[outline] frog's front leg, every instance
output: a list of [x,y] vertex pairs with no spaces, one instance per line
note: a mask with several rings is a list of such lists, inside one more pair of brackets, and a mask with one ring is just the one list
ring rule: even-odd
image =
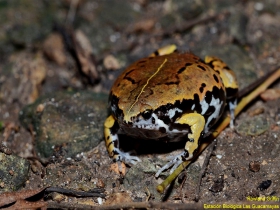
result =
[[111,114],[106,120],[104,124],[104,134],[106,147],[110,157],[116,162],[123,162],[127,164],[135,164],[140,161],[141,161],[138,157],[134,156],[132,156],[128,153],[122,152],[119,148],[119,140],[117,132],[118,132],[119,128],[118,122],[115,119]]
[[200,114],[196,113],[188,113],[183,115],[181,115],[183,116],[176,120],[176,123],[181,124],[185,124],[189,126],[190,126],[190,131],[191,131],[188,135],[188,139],[189,139],[185,145],[184,151],[178,155],[176,156],[169,162],[165,165],[157,172],[155,176],[157,177],[165,170],[172,166],[173,166],[169,173],[172,173],[184,160],[188,160],[194,157],[193,156],[193,155],[196,151],[199,145],[199,140],[204,129],[205,125],[205,121],[204,117]]

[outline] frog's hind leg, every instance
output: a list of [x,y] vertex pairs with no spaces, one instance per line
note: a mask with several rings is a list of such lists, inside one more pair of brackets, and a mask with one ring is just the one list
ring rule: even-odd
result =
[[172,166],[173,166],[170,172],[171,174],[184,160],[188,160],[194,157],[193,156],[199,145],[199,140],[204,129],[205,125],[205,121],[204,117],[200,114],[196,113],[187,113],[177,120],[176,119],[176,123],[183,125],[185,124],[186,125],[190,126],[190,132],[188,135],[188,139],[189,139],[185,145],[184,151],[178,155],[176,156],[169,162],[165,165],[157,172],[155,176],[157,177],[165,170]]
[[237,79],[234,73],[228,66],[226,66],[228,65],[218,58],[209,56],[205,56],[205,62],[215,70],[220,76],[226,89],[227,99],[228,102],[231,119],[230,123],[230,127],[233,128],[234,126],[234,112],[237,105],[238,90],[238,86]]
[[104,131],[105,141],[106,147],[110,157],[112,157],[115,162],[123,162],[127,164],[136,164],[136,163],[141,161],[138,157],[134,156],[131,156],[130,153],[126,153],[121,151],[119,148],[119,140],[117,132],[119,129],[118,123],[116,121],[112,115],[110,115],[106,120],[104,124]]

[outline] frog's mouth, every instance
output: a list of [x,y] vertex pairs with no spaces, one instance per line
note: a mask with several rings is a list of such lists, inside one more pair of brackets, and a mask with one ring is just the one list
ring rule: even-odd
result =
[[168,134],[166,133],[164,133],[159,130],[153,130],[142,128],[123,126],[121,128],[125,134],[139,138],[144,139],[159,139],[168,136]]

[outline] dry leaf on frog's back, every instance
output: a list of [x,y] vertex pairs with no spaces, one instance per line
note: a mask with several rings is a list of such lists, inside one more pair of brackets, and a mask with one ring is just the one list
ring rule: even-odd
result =
[[66,61],[63,39],[61,35],[57,33],[52,33],[54,34],[49,35],[43,44],[43,50],[47,57],[51,60],[55,61],[58,65],[62,66],[65,65]]
[[98,81],[98,73],[96,69],[95,60],[92,47],[90,42],[89,40],[84,33],[80,30],[76,30],[73,34],[73,39],[74,49],[81,67],[82,72],[87,76],[91,83],[94,83],[97,79]]
[[280,90],[278,89],[267,89],[267,90],[263,92],[260,96],[263,100],[267,101],[271,100],[275,100],[279,98],[280,98]]
[[[125,175],[126,173],[126,167],[124,163],[123,162],[121,163],[115,163],[111,164],[110,169],[111,170],[118,174],[120,174]],[[119,164],[121,165],[121,169],[120,170]]]

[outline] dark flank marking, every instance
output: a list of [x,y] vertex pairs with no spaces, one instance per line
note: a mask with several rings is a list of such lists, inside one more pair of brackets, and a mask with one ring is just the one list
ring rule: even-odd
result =
[[214,106],[210,106],[207,111],[207,115],[210,115],[214,113],[215,111],[215,107]]
[[213,69],[214,69],[214,65],[213,64],[214,60],[212,60],[208,63],[207,64]]
[[213,76],[216,82],[219,83],[219,79],[218,78],[214,73]]
[[213,119],[209,122],[208,127],[209,128],[210,128],[215,124],[217,119],[215,118],[211,118]]
[[191,63],[187,63],[186,62],[185,67],[191,66],[193,64]]
[[129,74],[135,70],[137,69],[132,69],[128,71],[124,76],[125,77]]
[[183,72],[183,71],[187,68],[183,67],[182,68],[181,67],[177,73],[179,74]]
[[179,74],[183,72],[185,70],[186,70],[187,67],[192,65],[194,64],[187,62],[189,63],[185,63],[185,66],[179,69],[179,71],[177,73]]
[[142,60],[137,63],[139,64],[144,63],[148,61],[146,60]]
[[120,153],[118,151],[114,150],[113,151],[114,155],[118,155]]
[[226,95],[225,91],[221,88],[220,89],[217,87],[213,87],[212,93],[215,98],[217,99],[218,97],[221,101],[225,101],[226,99]]
[[202,83],[200,89],[199,87],[200,93],[203,93],[204,89],[206,86],[206,84],[204,83]]
[[114,124],[110,129],[111,133],[114,135],[118,132],[119,128],[119,125],[116,119],[114,123]]
[[231,70],[228,66],[227,66],[226,66],[222,69]]
[[111,91],[109,98],[109,106],[114,115],[115,116],[119,117],[123,117],[123,111],[121,109],[120,110],[118,106],[119,98],[112,94],[112,93]]
[[171,130],[175,129],[180,131],[185,130],[188,132],[190,132],[190,126],[188,124],[184,124],[172,123],[169,128],[169,130],[173,131]]
[[210,104],[212,97],[212,93],[209,91],[207,91],[205,95],[205,101],[208,103],[206,104]]
[[111,141],[108,146],[108,149],[112,143],[113,145],[113,141]]
[[200,103],[199,95],[198,94],[194,94],[194,99],[195,107],[195,111],[198,111],[196,112],[201,113],[202,111],[202,109]]
[[206,71],[205,67],[204,67],[200,65],[197,66],[197,67],[204,71]]
[[161,133],[166,133],[166,128],[162,127],[160,127],[159,130]]
[[179,83],[179,81],[175,81],[177,82],[167,82],[163,84],[168,85],[174,85],[172,84],[178,85]]
[[115,148],[119,148],[119,142],[120,141],[116,140],[114,142],[113,140],[114,146]]
[[130,77],[127,76],[123,78],[129,81],[133,84],[137,83],[136,82],[135,80]]
[[238,88],[226,88],[227,99],[228,98],[237,97],[238,92]]
[[154,93],[152,89],[147,90],[150,91],[143,96],[146,98],[147,98],[151,95],[153,95],[153,93]]
[[220,71],[216,70],[215,71],[220,75]]

